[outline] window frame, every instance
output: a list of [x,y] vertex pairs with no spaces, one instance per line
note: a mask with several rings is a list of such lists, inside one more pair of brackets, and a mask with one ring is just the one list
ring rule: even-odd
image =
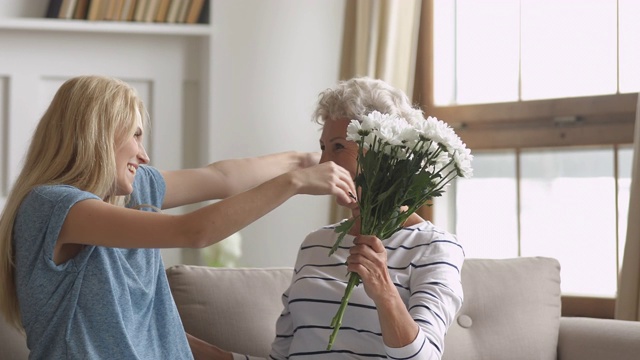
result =
[[633,135],[637,97],[637,93],[618,94],[581,97],[535,100],[485,104],[440,106],[435,104],[432,90],[434,85],[433,78],[434,65],[432,53],[433,43],[433,0],[424,0],[422,5],[417,54],[415,82],[413,94],[413,101],[421,105],[426,114],[436,117],[450,124],[470,149],[490,149],[596,145],[633,143]]

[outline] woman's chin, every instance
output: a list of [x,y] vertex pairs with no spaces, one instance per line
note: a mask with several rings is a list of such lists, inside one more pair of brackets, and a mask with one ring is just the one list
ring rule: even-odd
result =
[[117,191],[116,196],[125,196],[130,195],[133,191],[133,186],[131,185],[127,185],[129,186],[122,187],[118,187],[118,189]]

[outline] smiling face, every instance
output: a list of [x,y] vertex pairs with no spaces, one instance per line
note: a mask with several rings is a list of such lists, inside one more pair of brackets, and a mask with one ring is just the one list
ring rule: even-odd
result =
[[125,138],[116,151],[115,158],[116,162],[117,176],[116,182],[117,190],[117,195],[127,195],[132,193],[135,174],[140,164],[146,164],[150,161],[143,145],[143,128],[142,119],[140,113],[136,111],[136,130],[132,136]]
[[329,120],[324,123],[323,130],[320,139],[320,146],[322,153],[320,162],[332,161],[349,171],[353,179],[356,173],[357,165],[358,146],[355,142],[346,140],[346,130],[350,120],[346,119],[339,119],[337,120]]

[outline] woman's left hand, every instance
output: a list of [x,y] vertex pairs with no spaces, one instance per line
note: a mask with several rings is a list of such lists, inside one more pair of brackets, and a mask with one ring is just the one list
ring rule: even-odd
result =
[[347,259],[347,270],[358,273],[362,280],[364,287],[366,293],[375,303],[395,293],[395,287],[389,275],[387,267],[387,255],[386,250],[381,240],[374,236],[370,235],[358,235],[354,241],[354,245],[350,250],[350,255]]

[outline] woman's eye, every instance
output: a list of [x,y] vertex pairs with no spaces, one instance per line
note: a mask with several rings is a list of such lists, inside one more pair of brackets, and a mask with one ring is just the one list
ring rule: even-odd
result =
[[344,149],[344,146],[342,144],[338,143],[337,142],[334,146],[334,149],[337,150]]

